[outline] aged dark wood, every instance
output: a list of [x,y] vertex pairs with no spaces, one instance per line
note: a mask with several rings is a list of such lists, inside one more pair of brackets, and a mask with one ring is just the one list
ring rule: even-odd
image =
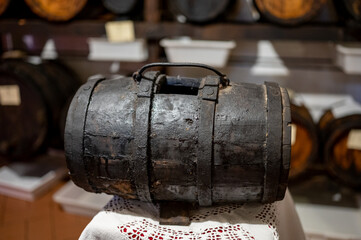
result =
[[321,8],[323,4],[325,4],[326,0],[254,0],[262,16],[271,21],[279,24],[286,25],[293,25],[302,23],[306,22],[310,20],[317,15]]
[[287,184],[290,155],[290,109],[287,91],[273,83],[258,85],[243,83],[227,85],[223,77],[210,76],[201,79],[168,76],[154,72],[148,72],[144,75],[137,72],[136,76],[143,76],[139,82],[129,78],[116,77],[106,79],[99,77],[93,78],[79,89],[73,100],[68,114],[65,135],[65,147],[70,174],[74,182],[88,191],[103,192],[119,195],[126,198],[136,199],[162,201],[174,201],[197,202],[201,205],[224,202],[272,202],[283,198]]
[[79,13],[86,4],[87,0],[79,0],[65,1],[43,0],[24,0],[27,4],[34,13],[41,17],[51,21],[65,21],[69,20],[74,17],[78,13]]
[[160,205],[160,210],[159,223],[162,225],[175,225],[188,226],[190,223],[190,211],[193,207],[192,204],[184,202],[171,202],[167,201],[169,202],[161,202]]
[[10,159],[29,157],[34,154],[47,144],[56,139],[61,142],[59,126],[61,110],[67,100],[76,90],[80,84],[73,75],[57,62],[46,61],[36,65],[29,63],[24,60],[6,60],[1,62],[0,67],[0,86],[18,86],[20,93],[20,105],[14,105],[0,104],[0,114],[1,112],[0,124],[2,128],[0,136],[0,154]]
[[318,152],[319,144],[317,130],[316,126],[308,110],[305,106],[299,106],[292,104],[291,107],[291,114],[292,124],[294,124],[296,128],[296,136],[295,141],[291,149],[291,164],[289,176],[290,179],[294,179],[300,176],[306,172],[310,165],[315,163],[318,157]]
[[347,148],[347,140],[349,132],[353,129],[361,129],[361,114],[353,114],[339,118],[335,118],[331,110],[328,110],[321,118],[318,125],[323,144],[323,158],[326,165],[326,168],[331,175],[335,177],[348,186],[360,188],[361,186],[361,151],[359,150]]
[[186,17],[186,19],[192,22],[201,22],[199,23],[207,22],[214,19],[223,13],[229,5],[231,1],[227,0],[221,0],[223,1],[215,0],[169,0],[168,4],[175,14],[180,14]]
[[139,83],[137,90],[137,95],[138,99],[135,111],[135,122],[134,139],[135,147],[132,160],[133,176],[137,193],[139,199],[143,201],[151,201],[151,197],[149,187],[148,164],[150,160],[148,155],[149,147],[149,140],[148,136],[150,129],[150,116],[153,93],[154,84],[159,74],[158,72],[147,72],[144,77],[144,80]]
[[144,1],[144,20],[149,23],[159,23],[161,20],[161,12],[162,2],[164,1],[158,0],[146,0],[148,1]]

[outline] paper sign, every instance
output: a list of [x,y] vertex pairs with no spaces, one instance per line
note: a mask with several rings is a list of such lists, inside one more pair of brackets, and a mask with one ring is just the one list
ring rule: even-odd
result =
[[20,90],[18,85],[0,85],[0,105],[17,106],[21,104]]
[[106,34],[109,42],[128,42],[133,41],[135,40],[134,25],[133,21],[111,21],[113,22],[108,22],[105,24]]
[[296,140],[296,136],[297,126],[295,124],[291,124],[291,146],[293,146],[295,144]]
[[361,150],[361,129],[352,129],[349,133],[347,141],[347,148],[350,149]]

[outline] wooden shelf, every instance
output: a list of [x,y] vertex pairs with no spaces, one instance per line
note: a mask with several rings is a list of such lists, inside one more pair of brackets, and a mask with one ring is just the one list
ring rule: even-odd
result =
[[[329,25],[305,25],[297,27],[282,27],[272,24],[264,24],[260,23],[250,24],[238,24],[222,23],[203,25],[184,24],[173,22],[161,22],[157,23],[145,22],[135,22],[135,32],[137,38],[144,38],[150,41],[156,42],[165,37],[170,37],[189,36],[196,39],[221,40],[289,40],[312,41],[339,41],[352,40],[358,37],[361,38],[361,31],[354,28],[350,30],[339,26]],[[87,56],[88,52],[87,38],[92,37],[100,37],[105,35],[104,21],[89,20],[85,21],[75,21],[67,23],[51,23],[40,20],[2,20],[0,23],[0,30],[2,38],[2,50],[14,49],[21,50],[34,54],[40,53],[46,41],[50,38],[54,40],[59,54],[79,56]]]

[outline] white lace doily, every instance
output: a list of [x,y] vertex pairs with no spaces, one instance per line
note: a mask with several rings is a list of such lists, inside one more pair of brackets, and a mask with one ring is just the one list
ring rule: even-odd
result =
[[190,213],[191,224],[188,226],[179,226],[159,225],[158,221],[159,211],[159,206],[156,204],[146,203],[134,200],[126,200],[116,196],[104,207],[104,210],[97,214],[84,230],[79,239],[138,239],[156,240],[177,239],[217,239],[243,240],[270,239],[274,240],[281,239],[304,239],[303,232],[293,205],[292,199],[287,191],[285,200],[271,204],[231,204],[220,206],[201,208]]

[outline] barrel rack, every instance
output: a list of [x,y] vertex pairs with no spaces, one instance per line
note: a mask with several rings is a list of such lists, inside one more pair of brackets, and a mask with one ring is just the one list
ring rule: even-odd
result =
[[[259,23],[251,24],[242,24],[220,23],[204,25],[200,25],[186,24],[174,22],[164,22],[154,23],[145,21],[135,22],[135,34],[137,38],[144,38],[148,40],[158,40],[167,37],[189,36],[196,39],[221,40],[261,40],[265,39],[272,40],[333,41],[354,41],[361,40],[361,27],[354,23],[348,27],[344,27],[335,25],[307,25],[295,27],[282,27],[272,24]],[[63,24],[55,24],[39,20],[2,20],[0,26],[0,31],[2,39],[2,50],[7,50],[10,46],[6,45],[11,32],[12,48],[26,51],[34,54],[39,52],[42,48],[41,44],[45,42],[49,38],[57,40],[71,40],[76,49],[73,54],[83,56],[88,55],[87,40],[90,37],[99,37],[105,35],[104,21],[92,20],[81,20]],[[32,48],[25,48],[23,41],[23,36],[28,35],[34,36],[35,44]],[[70,50],[61,44],[56,49],[61,53],[68,55]]]

